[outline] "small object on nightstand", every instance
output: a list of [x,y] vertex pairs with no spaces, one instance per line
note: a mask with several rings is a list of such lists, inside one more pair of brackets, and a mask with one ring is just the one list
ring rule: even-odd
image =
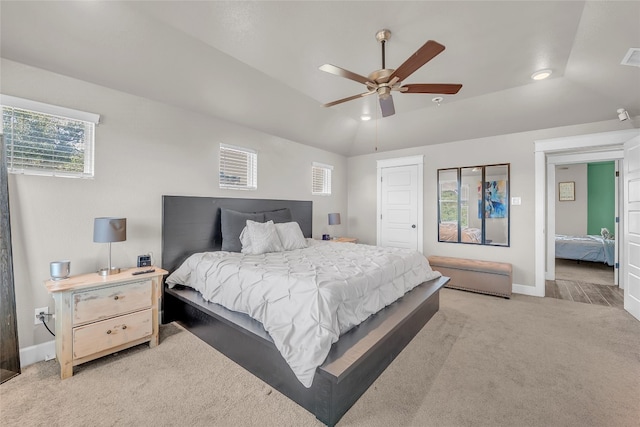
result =
[[63,261],[55,261],[50,263],[50,273],[52,280],[63,280],[68,278],[70,273],[70,262],[68,259]]
[[151,256],[147,254],[148,255],[139,255],[137,258],[137,267],[144,267],[151,266]]
[[150,273],[155,271],[155,269],[147,269],[149,270],[145,270],[135,271],[130,274],[134,275],[138,275]]

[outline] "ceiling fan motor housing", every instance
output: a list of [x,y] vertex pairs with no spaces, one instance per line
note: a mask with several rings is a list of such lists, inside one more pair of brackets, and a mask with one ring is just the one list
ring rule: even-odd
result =
[[382,70],[377,70],[369,74],[368,78],[373,82],[377,83],[378,85],[387,83],[391,74],[396,70],[392,69],[380,69]]

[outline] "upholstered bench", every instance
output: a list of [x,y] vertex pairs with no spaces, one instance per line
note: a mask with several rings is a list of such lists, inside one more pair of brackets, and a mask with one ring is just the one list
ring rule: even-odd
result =
[[441,272],[443,276],[447,276],[451,278],[446,287],[464,290],[510,298],[512,291],[512,265],[509,263],[475,260],[451,257],[435,256],[429,256],[428,260],[432,268],[437,271]]

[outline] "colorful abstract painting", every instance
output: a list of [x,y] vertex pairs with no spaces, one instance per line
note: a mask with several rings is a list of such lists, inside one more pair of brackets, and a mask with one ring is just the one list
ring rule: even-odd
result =
[[[507,204],[506,180],[500,180],[498,181],[488,181],[486,185],[484,201],[484,218],[505,218],[507,215]],[[483,213],[482,202],[482,183],[478,182],[478,218],[482,218]]]

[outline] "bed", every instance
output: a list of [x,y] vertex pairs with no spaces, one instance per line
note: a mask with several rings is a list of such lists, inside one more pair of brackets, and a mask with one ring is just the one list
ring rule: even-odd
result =
[[605,263],[610,266],[613,266],[615,262],[615,240],[596,235],[575,236],[561,235],[555,235],[555,257],[558,258],[582,261],[599,262]]
[[[447,241],[458,242],[458,224],[454,222],[441,222],[439,225],[439,241]],[[461,229],[461,235],[462,237],[461,242],[470,243],[482,243],[481,229],[476,228],[466,227],[462,226]]]
[[[199,292],[183,286],[163,287],[162,323],[176,321],[222,353],[312,413],[326,425],[334,425],[358,399],[438,310],[439,306],[439,291],[449,279],[440,277],[420,284],[402,297],[343,334],[331,347],[325,360],[316,370],[310,388],[303,385],[282,356],[262,323],[245,314],[227,309],[221,305],[206,301]],[[220,251],[222,247],[221,210],[228,209],[243,212],[262,212],[289,209],[293,221],[298,223],[305,237],[311,237],[312,201],[296,201],[171,196],[163,196],[163,219],[162,266],[171,273],[180,267],[186,259],[196,253]],[[335,245],[354,245],[350,243],[331,243]]]

